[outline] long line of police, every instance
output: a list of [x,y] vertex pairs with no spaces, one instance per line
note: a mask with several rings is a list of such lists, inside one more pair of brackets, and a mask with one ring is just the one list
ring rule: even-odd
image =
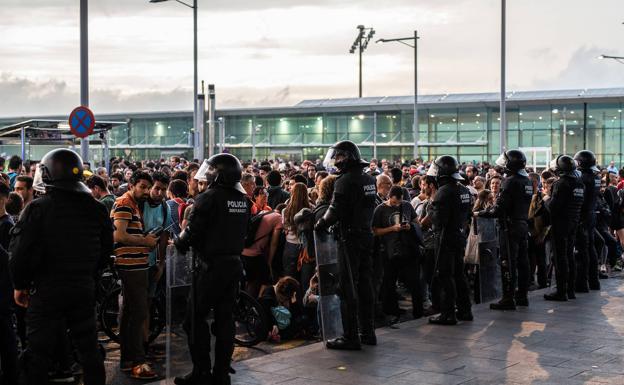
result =
[[[46,190],[46,197],[29,206],[12,232],[10,268],[15,284],[15,302],[27,305],[32,357],[29,363],[29,384],[43,383],[54,343],[55,323],[65,322],[83,361],[85,384],[105,384],[105,373],[97,343],[93,313],[93,293],[83,288],[94,288],[93,271],[111,255],[113,231],[103,206],[92,199],[82,181],[82,159],[70,150],[53,150],[42,159],[35,178]],[[182,250],[193,248],[196,260],[194,286],[185,325],[193,369],[187,376],[176,378],[176,384],[229,384],[234,343],[234,326],[232,311],[242,273],[240,257],[250,216],[250,208],[241,184],[242,164],[232,154],[219,154],[208,159],[209,169],[206,174],[210,187],[197,198],[189,224],[176,241],[176,247]],[[496,162],[505,169],[505,177],[494,205],[487,210],[472,212],[473,200],[469,190],[462,184],[458,161],[451,156],[441,156],[434,161],[426,173],[438,183],[431,204],[432,226],[436,241],[434,277],[439,314],[428,319],[432,324],[449,325],[473,319],[463,261],[468,223],[472,216],[497,218],[500,228],[502,299],[490,305],[493,310],[509,310],[528,305],[529,266],[527,248],[529,205],[534,192],[526,171],[526,157],[520,150],[508,150]],[[356,144],[342,140],[330,148],[325,164],[338,174],[330,207],[314,227],[317,233],[331,231],[337,241],[336,269],[318,268],[322,288],[333,290],[340,297],[343,334],[325,341],[329,349],[358,350],[364,345],[376,345],[374,295],[372,279],[373,213],[376,206],[376,180],[363,170],[369,164],[363,160]],[[596,224],[595,206],[600,187],[594,154],[582,150],[574,158],[560,155],[549,165],[558,176],[546,206],[550,214],[556,273],[557,290],[544,296],[546,300],[563,301],[575,298],[576,293],[599,289],[597,258],[593,243],[593,229]],[[210,352],[211,333],[216,337],[215,361],[211,363]],[[215,327],[211,330],[204,318],[214,309]],[[575,246],[578,251],[578,267],[574,253]]]

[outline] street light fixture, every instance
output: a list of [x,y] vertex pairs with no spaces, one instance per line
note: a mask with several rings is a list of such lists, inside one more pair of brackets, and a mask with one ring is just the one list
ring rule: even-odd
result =
[[[413,37],[409,37],[389,39],[380,39],[376,41],[376,43],[397,42],[405,45],[414,49],[414,97],[413,116],[414,114],[413,133],[414,138],[413,157],[415,161],[418,157],[418,143],[419,139],[418,122],[418,93],[417,70],[417,44],[419,37],[415,29]],[[411,40],[413,41],[413,45],[406,42]]]
[[[197,22],[197,12],[198,14],[197,0],[193,0],[192,5],[180,0],[174,0],[177,2],[189,8],[193,9],[194,33],[194,66],[193,109],[193,127],[197,129],[204,126],[198,123],[198,102],[197,98],[198,92],[198,45]],[[194,157],[197,158],[199,154],[203,154],[204,143],[194,143]],[[170,0],[149,0],[149,3],[162,3]],[[203,134],[195,137],[199,137],[204,138]]]
[[601,60],[606,59],[611,59],[616,61],[622,64],[624,64],[624,56],[618,56],[604,55],[604,54],[599,56],[596,58]]
[[[358,25],[357,28],[359,31],[351,47],[350,48],[349,53],[352,54],[357,50],[359,51],[359,98],[363,97],[362,96],[362,55],[367,47],[369,42],[375,34],[375,30],[372,28],[367,28],[363,25]],[[369,33],[366,36],[366,31]]]

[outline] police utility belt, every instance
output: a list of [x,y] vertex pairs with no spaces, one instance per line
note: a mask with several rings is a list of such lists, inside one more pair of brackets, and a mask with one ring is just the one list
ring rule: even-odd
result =
[[195,266],[197,270],[201,271],[205,271],[210,270],[214,267],[217,262],[240,260],[240,255],[223,254],[225,255],[212,255],[208,257],[203,256],[199,256],[195,258]]

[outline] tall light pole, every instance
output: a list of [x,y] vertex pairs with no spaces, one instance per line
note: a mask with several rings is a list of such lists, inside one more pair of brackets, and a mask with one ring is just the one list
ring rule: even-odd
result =
[[[418,98],[417,63],[418,54],[417,53],[417,44],[419,37],[415,29],[413,37],[398,38],[390,39],[380,39],[376,41],[376,43],[397,42],[405,45],[414,49],[414,100],[413,113],[414,117],[413,128],[414,143],[413,150],[413,157],[415,161],[418,157],[418,144],[419,140],[418,121]],[[405,42],[409,40],[413,40],[413,46]]]
[[[193,9],[194,37],[194,71],[193,104],[193,128],[196,130],[204,125],[198,122],[198,103],[197,99],[198,91],[198,45],[197,22],[198,7],[197,6],[197,0],[193,0],[193,4],[191,5],[180,0],[174,0],[177,2],[189,8]],[[197,150],[199,146],[203,146],[205,149],[205,143],[194,143],[194,151],[196,156],[198,151]],[[158,3],[167,1],[169,0],[149,0],[150,3]]]
[[[88,0],[80,0],[80,102],[82,106],[89,107],[89,87],[88,64]],[[88,137],[81,138],[80,151],[83,161],[87,162],[89,157],[89,144]]]
[[[372,28],[367,28],[363,25],[358,25],[357,28],[359,31],[349,51],[349,53],[353,54],[357,48],[359,55],[359,98],[363,97],[362,96],[362,55],[367,47],[369,42],[375,34],[375,30]],[[365,31],[369,31],[367,35],[365,37]]]
[[502,0],[501,9],[501,79],[500,102],[500,149],[501,153],[506,151],[506,143],[507,145],[506,136],[507,127],[506,110],[506,46],[506,0]]
[[616,61],[622,64],[624,64],[624,56],[618,56],[604,55],[604,54],[597,57],[597,58],[601,60],[606,59],[611,59]]

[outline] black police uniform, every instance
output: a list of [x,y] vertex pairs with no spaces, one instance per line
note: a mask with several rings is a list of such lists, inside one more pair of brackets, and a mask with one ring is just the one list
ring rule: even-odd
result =
[[93,198],[85,187],[85,192],[70,192],[52,188],[43,196],[27,205],[18,222],[13,229],[10,247],[10,262],[15,288],[19,290],[29,289],[31,294],[27,314],[27,331],[31,356],[27,365],[28,383],[34,385],[46,384],[48,380],[48,371],[57,345],[65,342],[59,340],[58,329],[66,325],[70,331],[76,348],[80,354],[84,372],[84,384],[105,384],[105,374],[103,360],[97,346],[95,315],[95,271],[107,263],[113,251],[113,229],[105,206]]
[[574,256],[574,249],[575,237],[580,219],[582,206],[584,199],[584,186],[581,180],[575,174],[571,173],[562,176],[553,184],[551,198],[546,202],[546,206],[550,213],[551,221],[551,233],[555,256],[557,292],[553,295],[546,294],[545,299],[564,300],[568,298],[575,298],[574,289],[576,274],[576,266]]
[[432,201],[432,223],[436,241],[436,263],[434,273],[438,281],[440,293],[440,306],[441,314],[439,319],[454,323],[456,319],[455,309],[459,315],[471,318],[471,304],[469,296],[469,289],[464,272],[464,265],[463,260],[466,243],[466,235],[464,230],[468,222],[472,203],[470,191],[450,176],[438,178],[439,187]]
[[375,207],[376,187],[375,178],[364,173],[361,166],[353,166],[336,179],[332,201],[325,217],[330,218],[334,216],[339,223],[340,241],[338,245],[340,278],[340,287],[342,295],[343,323],[346,338],[350,340],[359,340],[358,331],[358,314],[363,336],[374,335],[374,305],[372,281],[372,253],[373,243],[372,220]]
[[592,169],[581,169],[581,180],[584,186],[584,199],[581,211],[580,226],[578,227],[576,243],[577,255],[577,270],[575,291],[580,292],[588,292],[588,283],[590,288],[594,290],[600,290],[600,284],[598,278],[598,258],[595,246],[596,212],[597,200],[600,193],[601,181],[599,176]]
[[497,304],[492,304],[494,309],[498,305],[506,305],[510,308],[514,308],[514,293],[516,288],[515,298],[520,305],[528,305],[527,295],[530,278],[530,273],[527,249],[528,245],[528,212],[533,193],[533,185],[527,176],[516,174],[506,176],[502,183],[501,189],[492,208],[477,214],[481,216],[498,218],[500,227],[500,244],[502,269],[503,299]]
[[215,360],[212,370],[212,384],[229,383],[230,362],[234,349],[235,327],[233,317],[233,309],[237,297],[243,269],[240,257],[243,247],[250,215],[250,206],[245,194],[232,186],[214,183],[196,198],[187,230],[188,238],[182,234],[175,245],[182,249],[192,245],[197,259],[191,298],[183,327],[187,333],[189,349],[193,364],[193,373],[192,380],[183,380],[175,383],[202,383],[209,381],[211,368],[210,349],[211,330],[206,320],[211,310],[214,310]]

